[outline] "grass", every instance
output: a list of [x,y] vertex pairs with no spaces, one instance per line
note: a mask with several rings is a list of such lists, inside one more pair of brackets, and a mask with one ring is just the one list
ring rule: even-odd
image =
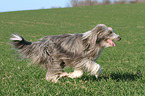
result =
[[[54,95],[63,96],[61,95],[70,96],[84,96],[88,95],[93,96],[145,96],[145,33],[145,24],[144,20],[145,12],[145,4],[126,4],[124,5],[114,5],[96,6],[88,7],[68,8],[60,9],[40,10],[30,11],[12,12],[0,13],[0,69],[1,78],[0,81],[0,95],[5,96],[10,96],[14,95],[19,96],[35,95],[46,96],[56,96]],[[29,61],[25,60],[19,60],[15,54],[14,50],[11,50],[9,38],[12,33],[18,33],[22,35],[26,40],[31,41],[36,41],[40,38],[47,35],[56,35],[66,33],[78,33],[87,31],[93,28],[96,24],[103,23],[107,25],[112,27],[117,34],[119,34],[122,38],[121,42],[116,42],[116,47],[112,48],[108,48],[104,50],[101,56],[96,62],[102,66],[103,71],[102,75],[97,79],[93,76],[89,75],[89,73],[85,72],[84,76],[80,78],[75,79],[65,78],[61,79],[59,83],[46,82],[45,78],[46,70],[38,66],[28,66]],[[71,71],[73,69],[68,68],[67,71]]]

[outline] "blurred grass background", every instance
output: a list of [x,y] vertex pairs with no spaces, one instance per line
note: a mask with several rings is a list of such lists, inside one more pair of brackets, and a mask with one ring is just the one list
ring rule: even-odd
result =
[[[121,96],[141,96],[145,95],[145,85],[144,87],[145,79],[145,30],[145,24],[144,20],[145,16],[145,4],[126,4],[122,5],[113,5],[95,6],[91,6],[71,8],[56,9],[28,11],[10,12],[0,13],[0,72],[1,76],[0,83],[0,93],[2,96],[6,95],[10,96],[15,95],[40,95],[44,96],[48,95],[50,96],[61,95],[70,96],[68,95],[83,96],[90,95],[94,95]],[[120,35],[123,39],[119,42],[116,42],[116,47],[112,48],[108,48],[104,50],[101,56],[96,62],[102,66],[103,73],[97,80],[94,76],[90,76],[89,73],[85,72],[84,76],[76,79],[64,78],[60,80],[62,82],[56,84],[45,80],[46,70],[38,66],[27,66],[29,62],[26,60],[21,60],[17,59],[17,55],[14,55],[15,51],[10,49],[12,48],[9,43],[10,42],[9,38],[12,33],[17,33],[23,36],[26,40],[31,41],[36,41],[40,38],[47,35],[55,35],[67,33],[82,33],[90,30],[98,24],[100,23],[112,27],[116,33]]]

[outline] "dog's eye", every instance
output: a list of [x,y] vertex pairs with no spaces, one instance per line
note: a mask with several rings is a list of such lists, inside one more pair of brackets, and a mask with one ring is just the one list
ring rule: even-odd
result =
[[112,34],[114,32],[110,31],[109,34]]

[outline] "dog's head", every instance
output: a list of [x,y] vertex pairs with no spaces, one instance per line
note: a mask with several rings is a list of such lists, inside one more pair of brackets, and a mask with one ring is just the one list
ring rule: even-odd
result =
[[104,24],[98,24],[92,31],[95,37],[96,36],[97,36],[96,41],[96,42],[100,43],[101,46],[106,48],[107,47],[115,47],[115,43],[112,41],[120,41],[121,39],[121,37],[117,34],[115,34],[114,30],[110,27],[108,27]]

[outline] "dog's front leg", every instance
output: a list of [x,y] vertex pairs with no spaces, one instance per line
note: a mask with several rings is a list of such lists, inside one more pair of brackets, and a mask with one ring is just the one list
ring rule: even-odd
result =
[[94,75],[96,76],[96,78],[102,73],[102,69],[101,66],[93,61],[89,60],[84,61],[86,62],[84,68],[85,66],[85,70],[86,69]]

